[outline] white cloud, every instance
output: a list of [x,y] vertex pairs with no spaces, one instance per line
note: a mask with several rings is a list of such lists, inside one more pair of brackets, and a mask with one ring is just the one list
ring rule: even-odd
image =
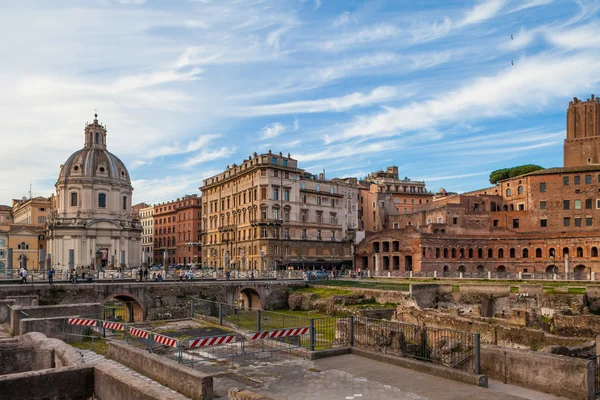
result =
[[550,29],[546,29],[546,38],[554,45],[569,50],[577,50],[595,48],[600,47],[600,29],[596,23],[589,24],[570,29],[560,29],[562,30]]
[[210,28],[210,24],[202,20],[190,20],[185,22],[185,26],[193,28],[197,28],[208,29]]
[[203,150],[198,154],[189,158],[183,163],[178,165],[185,168],[194,166],[200,164],[225,158],[229,157],[237,151],[237,147],[222,147],[215,150]]
[[525,58],[516,63],[514,67],[493,76],[479,78],[466,84],[454,91],[434,99],[397,108],[389,108],[384,112],[375,115],[359,116],[340,134],[331,136],[329,140],[342,140],[359,137],[384,136],[396,135],[404,131],[429,128],[439,124],[457,121],[466,121],[499,116],[542,105],[550,99],[560,96],[568,96],[584,87],[597,84],[600,80],[595,68],[600,59],[597,53],[582,53],[568,57],[552,54],[543,54],[529,59]]
[[280,39],[283,33],[287,32],[290,28],[290,27],[285,26],[287,27],[282,27],[277,29],[273,31],[268,34],[266,40],[268,45],[276,49],[280,49]]
[[463,19],[459,24],[460,27],[464,26],[480,23],[495,17],[498,12],[503,8],[506,3],[506,0],[484,0],[479,3],[474,7],[470,10],[466,12]]
[[357,32],[349,34],[346,34],[335,39],[326,41],[318,46],[325,50],[340,51],[350,47],[357,45],[384,40],[397,36],[400,31],[393,23],[382,22],[371,26],[364,28]]
[[264,139],[262,140],[273,138],[278,136],[283,133],[287,130],[285,126],[279,122],[275,122],[268,125],[267,125],[261,129],[261,139]]
[[350,12],[346,11],[339,15],[333,20],[332,25],[334,28],[338,28],[346,25],[350,23],[351,21],[351,16]]
[[121,3],[124,4],[145,4],[146,2],[146,0],[117,0]]
[[[396,87],[392,87],[383,86],[374,89],[369,93],[356,92],[351,94],[339,97],[314,100],[297,101],[293,102],[251,107],[245,111],[249,115],[275,115],[301,113],[337,112],[346,111],[354,107],[360,107],[393,100],[398,98],[401,94]],[[285,131],[283,125],[276,123],[263,128],[263,137],[266,138],[274,137]]]
[[147,156],[152,159],[153,158],[176,155],[180,154],[184,154],[200,150],[205,147],[211,142],[219,138],[221,135],[209,134],[201,136],[195,140],[190,141],[185,145],[178,145],[178,144],[158,146],[148,151]]
[[510,11],[510,12],[514,12],[530,8],[535,7],[546,5],[551,3],[555,0],[529,0],[518,6]]
[[453,26],[451,18],[445,17],[441,23],[438,23],[438,21],[431,23],[422,23],[414,25],[410,30],[410,34],[412,37],[413,42],[419,43],[431,41],[447,35],[451,30]]

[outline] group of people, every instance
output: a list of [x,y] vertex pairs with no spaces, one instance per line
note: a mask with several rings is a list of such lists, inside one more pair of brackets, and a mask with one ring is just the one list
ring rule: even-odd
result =
[[190,270],[185,271],[181,270],[179,272],[179,280],[181,283],[184,279],[187,280],[193,280],[194,276],[193,272]]

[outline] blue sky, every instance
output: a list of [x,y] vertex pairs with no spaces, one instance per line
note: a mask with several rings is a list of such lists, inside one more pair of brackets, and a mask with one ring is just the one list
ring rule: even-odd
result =
[[490,170],[532,162],[547,167],[561,166],[566,109],[570,100],[600,93],[600,46],[599,1],[541,0],[406,1],[302,0],[131,0],[41,1],[0,2],[0,127],[4,159],[0,167],[0,205],[27,194],[30,181],[35,195],[51,195],[61,165],[72,152],[83,146],[84,122],[92,120],[95,108],[108,130],[108,149],[125,161],[133,178],[135,202],[158,202],[197,192],[203,178],[222,171],[228,164],[239,163],[254,152],[289,152],[307,170],[316,173],[325,169],[327,176],[361,176],[390,165],[399,165],[401,176],[426,181],[428,188],[462,192],[487,186]]

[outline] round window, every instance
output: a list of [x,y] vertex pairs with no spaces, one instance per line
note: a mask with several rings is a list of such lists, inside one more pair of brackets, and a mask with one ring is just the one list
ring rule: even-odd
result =
[[105,172],[105,168],[104,167],[100,167],[100,172]]
[[74,171],[78,171],[79,169],[79,167],[78,166],[74,166]]

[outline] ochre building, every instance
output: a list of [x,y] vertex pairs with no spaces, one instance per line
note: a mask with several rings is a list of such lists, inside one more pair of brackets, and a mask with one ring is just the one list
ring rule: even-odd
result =
[[358,223],[358,212],[357,207],[358,191],[355,179],[325,179],[324,174],[312,175],[299,168],[296,159],[269,151],[263,155],[255,153],[239,165],[228,166],[224,172],[204,180],[204,184],[201,188],[203,205],[203,222],[202,249],[203,265],[208,267],[265,270],[288,268],[326,267],[331,268],[352,264],[353,242]]

